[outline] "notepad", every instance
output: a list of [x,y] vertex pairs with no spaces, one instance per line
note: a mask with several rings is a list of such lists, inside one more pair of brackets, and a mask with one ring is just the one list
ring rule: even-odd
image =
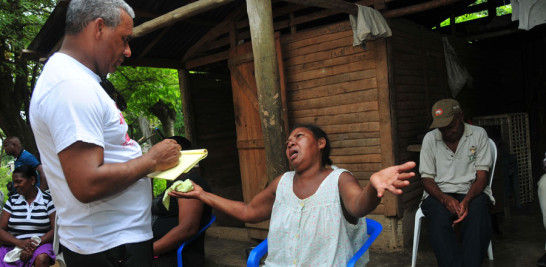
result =
[[178,165],[170,169],[162,171],[157,171],[149,174],[146,176],[153,178],[157,178],[169,180],[174,180],[183,173],[187,173],[201,160],[208,156],[208,151],[205,149],[196,149],[194,150],[185,150],[181,151],[181,156],[180,156]]

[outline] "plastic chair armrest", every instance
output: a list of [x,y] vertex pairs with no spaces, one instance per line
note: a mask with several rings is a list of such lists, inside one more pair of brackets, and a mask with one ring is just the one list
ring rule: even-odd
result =
[[355,254],[349,261],[346,266],[352,267],[355,265],[358,260],[368,249],[378,236],[382,230],[382,225],[379,223],[371,219],[367,218],[366,217],[367,229],[367,233],[369,236],[365,243],[363,245]]
[[247,267],[258,267],[260,262],[261,258],[267,253],[268,249],[267,239],[265,239],[257,246],[250,252],[247,262]]

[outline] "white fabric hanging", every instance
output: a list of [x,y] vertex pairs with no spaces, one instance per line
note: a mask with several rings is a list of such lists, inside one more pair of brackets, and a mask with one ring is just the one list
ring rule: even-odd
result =
[[546,23],[546,0],[511,0],[512,12],[512,21],[519,20],[519,29],[529,30],[538,25]]
[[380,12],[372,8],[365,6],[357,5],[358,9],[358,13],[356,17],[354,15],[350,15],[350,19],[351,25],[353,32],[353,46],[362,45],[363,42],[377,39],[383,37],[390,37],[392,33],[385,19]]

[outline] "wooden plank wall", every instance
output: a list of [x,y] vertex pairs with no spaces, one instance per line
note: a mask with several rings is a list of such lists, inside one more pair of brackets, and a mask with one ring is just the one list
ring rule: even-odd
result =
[[[391,65],[391,98],[393,102],[393,120],[395,151],[395,159],[398,164],[411,160],[418,162],[420,153],[408,151],[408,146],[414,144],[421,144],[423,137],[427,132],[432,119],[430,110],[435,101],[450,96],[447,86],[447,78],[441,36],[408,21],[402,20],[390,20],[389,24],[393,33],[389,41],[389,61]],[[405,209],[415,205],[420,201],[422,194],[422,185],[416,177],[405,190],[400,200],[400,209]],[[418,167],[414,170],[418,175]]]
[[[200,148],[206,148],[210,151],[207,158],[200,162],[200,168],[202,177],[207,181],[214,193],[229,199],[242,201],[243,199],[236,141],[236,136],[234,112],[231,87],[229,76],[221,77],[212,77],[204,75],[189,75],[189,86],[191,93],[195,126],[195,135],[197,142],[194,146]],[[219,225],[225,226],[242,227],[244,224],[222,213],[215,211]]]
[[[362,185],[367,184],[372,173],[382,168],[381,142],[391,142],[391,140],[380,140],[380,129],[377,74],[376,72],[377,56],[376,42],[370,42],[366,48],[352,46],[353,38],[349,20],[342,22],[281,37],[281,41],[284,59],[286,78],[288,117],[290,128],[296,124],[314,124],[322,128],[329,136],[332,147],[332,159],[335,165],[349,170],[358,178]],[[384,202],[373,213],[384,214]]]

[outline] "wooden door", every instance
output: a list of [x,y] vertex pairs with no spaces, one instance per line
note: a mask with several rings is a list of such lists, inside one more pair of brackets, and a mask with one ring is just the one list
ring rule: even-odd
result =
[[[254,72],[254,66],[251,43],[246,43],[230,49],[229,66],[231,74],[232,87],[235,118],[240,169],[241,173],[243,197],[245,202],[249,203],[255,195],[261,191],[267,186],[268,180],[266,169],[266,159],[263,136],[260,119],[258,97]],[[279,37],[276,33],[276,42],[278,63],[279,67],[280,83],[283,106],[283,112],[285,128],[287,124],[286,97],[284,81],[284,75]],[[269,221],[256,224],[246,224],[246,226],[252,229],[268,229]],[[264,232],[250,230],[251,237],[264,238]],[[283,146],[278,149],[284,149]]]

